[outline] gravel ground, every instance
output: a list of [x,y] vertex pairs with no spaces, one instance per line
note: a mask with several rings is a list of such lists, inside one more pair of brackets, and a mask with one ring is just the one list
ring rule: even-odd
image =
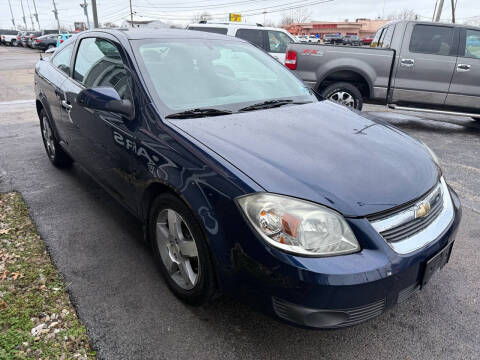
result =
[[[480,127],[468,119],[386,111],[385,107],[367,106],[366,111],[391,123],[428,144],[438,155],[446,177],[459,194],[464,206],[463,220],[450,263],[432,278],[427,287],[404,303],[373,320],[353,328],[331,331],[308,331],[283,324],[253,311],[236,300],[222,298],[209,308],[195,308],[184,305],[172,296],[156,270],[148,250],[141,241],[139,224],[76,166],[67,171],[59,171],[50,165],[44,153],[33,102],[11,103],[12,100],[30,100],[32,81],[21,85],[0,70],[0,80],[12,88],[18,86],[18,93],[0,94],[0,191],[17,190],[21,192],[56,265],[65,278],[80,318],[86,325],[88,335],[99,357],[107,359],[189,358],[202,359],[420,359],[478,359],[480,352],[480,292],[478,251],[480,227]],[[0,48],[0,59],[13,50],[18,74],[28,74],[38,55],[22,49]]]

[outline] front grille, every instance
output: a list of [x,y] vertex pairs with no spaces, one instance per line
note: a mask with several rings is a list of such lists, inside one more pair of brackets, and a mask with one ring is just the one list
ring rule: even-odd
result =
[[[427,228],[442,212],[444,208],[444,203],[442,186],[439,184],[432,190],[415,203],[411,203],[398,209],[395,211],[391,211],[385,214],[368,216],[368,219],[374,227],[387,242],[392,243],[398,242],[409,238]],[[420,204],[430,204],[430,209],[426,215],[418,218],[416,212]]]
[[384,239],[390,242],[396,242],[408,238],[417,233],[423,230],[431,224],[437,217],[443,209],[443,201],[441,192],[439,192],[431,202],[431,208],[427,216],[419,218],[414,219],[400,225],[384,231],[380,233]]

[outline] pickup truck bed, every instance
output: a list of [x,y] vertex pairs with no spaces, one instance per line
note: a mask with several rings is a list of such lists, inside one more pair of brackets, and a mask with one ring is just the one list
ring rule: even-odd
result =
[[361,110],[363,102],[378,103],[399,109],[451,114],[480,118],[480,28],[465,25],[407,21],[399,21],[386,24],[377,31],[371,47],[350,47],[327,45],[290,44],[287,49],[285,65],[324,97]]

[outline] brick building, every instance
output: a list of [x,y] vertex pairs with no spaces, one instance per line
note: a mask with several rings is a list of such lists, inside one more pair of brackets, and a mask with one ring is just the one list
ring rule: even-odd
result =
[[388,22],[387,20],[358,19],[354,21],[334,22],[329,22],[315,21],[303,23],[296,23],[283,27],[293,35],[314,35],[318,34],[322,39],[325,34],[334,34],[339,33],[343,35],[356,35],[363,37],[370,34],[374,34],[379,28]]

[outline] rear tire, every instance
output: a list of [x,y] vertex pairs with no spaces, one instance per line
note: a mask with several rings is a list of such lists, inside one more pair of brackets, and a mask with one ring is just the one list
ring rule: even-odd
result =
[[361,110],[363,106],[363,97],[359,89],[355,86],[351,84],[344,82],[337,82],[327,87],[319,93],[325,98],[338,103],[342,105],[356,109]]
[[67,167],[71,165],[73,161],[69,156],[63,149],[59,143],[52,129],[51,122],[45,110],[41,109],[39,117],[40,117],[40,124],[42,136],[43,141],[46,152],[49,159],[53,165],[59,168],[63,168]]
[[192,305],[200,305],[209,301],[214,295],[216,288],[214,269],[208,245],[200,225],[195,218],[190,209],[178,198],[170,194],[162,194],[153,201],[150,211],[148,225],[149,236],[156,262],[171,291],[180,299]]

